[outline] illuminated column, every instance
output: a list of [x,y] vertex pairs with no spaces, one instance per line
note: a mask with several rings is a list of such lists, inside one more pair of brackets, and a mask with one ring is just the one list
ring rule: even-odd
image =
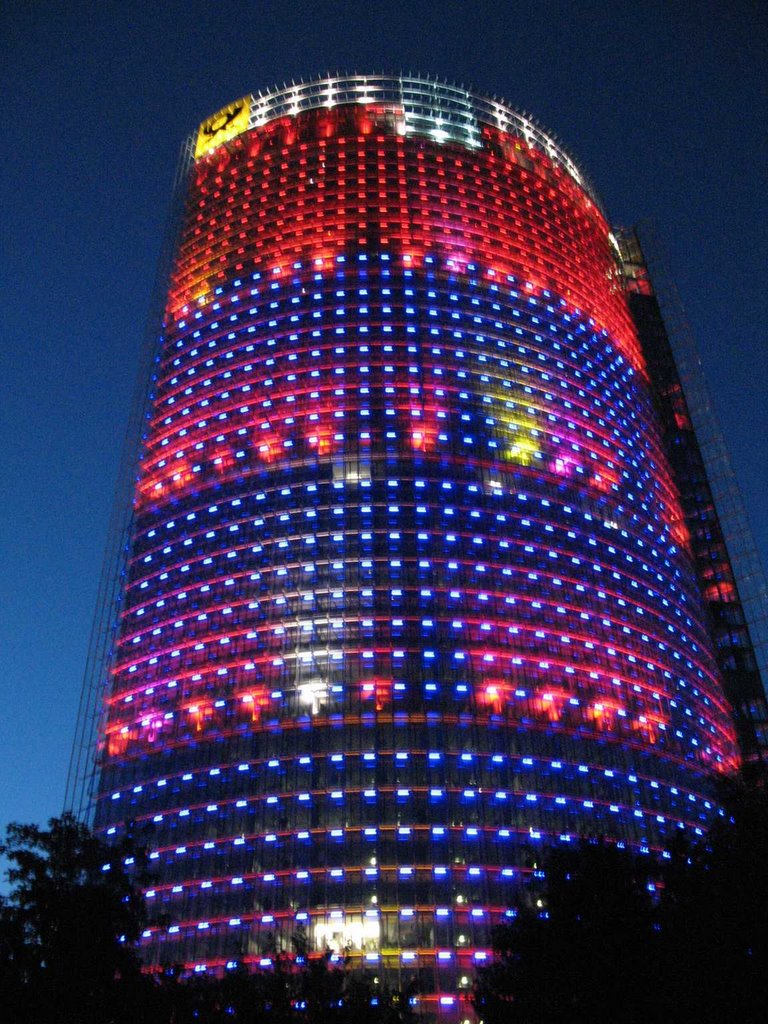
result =
[[238,101],[202,126],[190,171],[136,499],[135,520],[101,748],[97,827],[113,836],[130,826],[150,846],[157,875],[148,906],[171,923],[151,926],[143,941],[148,964],[183,961],[190,970],[218,971],[241,961],[258,968],[301,927],[316,954],[328,947],[399,986],[416,981],[425,1005],[451,1017],[488,949],[489,927],[507,918],[541,847],[600,833],[640,850],[663,851],[679,831],[693,838],[712,821],[714,777],[737,768],[733,734],[694,581],[688,540],[660,437],[644,365],[620,285],[615,249],[596,195],[569,157],[533,122],[501,105],[427,80],[353,77],[320,81]]

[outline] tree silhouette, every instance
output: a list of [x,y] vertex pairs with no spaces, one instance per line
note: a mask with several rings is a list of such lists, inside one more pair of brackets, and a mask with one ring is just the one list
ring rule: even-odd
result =
[[648,1021],[648,1001],[644,995],[651,980],[656,960],[657,935],[654,930],[653,905],[647,882],[647,867],[622,849],[600,842],[552,852],[546,863],[546,888],[541,894],[532,893],[512,924],[498,928],[492,939],[496,956],[492,964],[479,972],[474,994],[474,1005],[486,1024],[597,1024],[604,1021]]
[[34,825],[9,824],[0,852],[11,863],[7,873],[12,891],[0,908],[0,978],[3,982],[5,1018],[11,1024],[118,1024],[145,1020],[148,989],[134,949],[143,921],[143,901],[124,870],[121,859],[126,849],[106,846],[70,814],[50,820],[48,830]]
[[642,1021],[758,1024],[766,1019],[768,992],[768,798],[765,790],[732,787],[721,797],[728,810],[705,839],[694,846],[676,840],[665,857],[634,857],[614,844],[592,842],[552,851],[545,861],[545,882],[541,891],[527,890],[516,919],[493,934],[494,960],[478,973],[472,1001],[485,1024],[631,1024]]
[[[634,857],[616,844],[598,841],[553,850],[537,869],[532,885],[522,893],[517,917],[493,934],[494,960],[478,972],[472,1001],[485,1024],[638,1024],[647,1021],[757,1024],[764,1020],[768,998],[768,796],[765,791],[734,788],[723,797],[727,810],[705,840],[693,846],[677,840],[664,858]],[[180,964],[151,975],[142,974],[135,946],[145,921],[140,885],[147,881],[142,855],[127,845],[108,846],[69,814],[42,828],[32,825],[10,825],[0,849],[9,864],[10,894],[0,902],[0,1019],[6,1024],[355,1024],[412,1024],[417,1018],[406,993],[390,992],[370,973],[352,969],[351,961],[311,953],[306,933],[296,932],[291,952],[271,949],[270,966],[254,970],[240,963],[221,978],[189,978]],[[123,864],[133,858],[130,876]]]
[[659,997],[668,1007],[685,1005],[691,1018],[706,1024],[737,1020],[741,1024],[761,1024],[766,1018],[768,1001],[768,794],[765,789],[729,788],[723,799],[728,812],[713,828],[705,841],[693,847],[681,842],[673,846],[672,855],[663,867],[663,888],[659,909],[659,924],[665,970],[658,978]]

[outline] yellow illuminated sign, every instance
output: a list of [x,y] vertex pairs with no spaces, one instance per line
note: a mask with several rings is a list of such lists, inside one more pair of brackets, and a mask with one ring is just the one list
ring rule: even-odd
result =
[[233,138],[248,128],[250,109],[249,98],[244,98],[230,104],[209,118],[201,124],[197,137],[195,151],[195,159]]

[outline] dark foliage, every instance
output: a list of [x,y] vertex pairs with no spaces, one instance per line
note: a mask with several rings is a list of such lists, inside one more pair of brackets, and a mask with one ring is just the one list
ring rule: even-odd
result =
[[768,990],[768,800],[764,791],[737,790],[725,795],[729,813],[697,848],[677,843],[669,859],[635,858],[615,846],[597,842],[551,853],[547,860],[540,909],[532,895],[513,923],[497,931],[494,937],[495,961],[478,973],[473,1004],[485,1024],[631,1024],[642,1021],[756,1024],[765,1020]]
[[[628,1022],[649,1020],[647,993],[652,980],[657,936],[653,929],[652,900],[647,885],[646,866],[615,846],[598,843],[555,852],[547,859],[546,888],[540,900],[547,908],[523,907],[512,925],[498,929],[494,936],[495,962],[479,974],[474,1003],[487,1024],[512,1022],[566,1024],[622,1020]],[[624,1016],[617,1018],[616,1007],[624,1007]]]
[[[50,820],[48,830],[31,825],[10,825],[0,851],[9,863],[10,897],[0,903],[0,1020],[5,1024],[247,1024],[358,1024],[363,1016],[367,1024],[408,1024],[415,1020],[407,997],[381,990],[373,979],[332,963],[330,956],[307,958],[306,938],[297,934],[292,954],[273,952],[271,968],[250,974],[242,965],[221,978],[184,978],[180,967],[172,965],[158,975],[142,974],[135,949],[144,921],[144,905],[137,882],[146,881],[143,855],[129,845],[107,846],[71,815]],[[127,856],[133,861],[131,877],[122,867]]]
[[[472,1000],[485,1024],[637,1024],[644,1021],[758,1024],[768,1003],[768,802],[765,791],[734,790],[725,798],[729,811],[704,842],[693,848],[678,843],[668,858],[636,857],[614,845],[599,841],[553,851],[545,861],[540,891],[526,891],[517,918],[494,934],[495,960],[479,972]],[[221,978],[185,978],[179,966],[151,976],[141,973],[134,946],[144,924],[144,907],[135,883],[144,877],[140,851],[106,846],[71,816],[51,820],[48,829],[11,824],[0,850],[9,862],[10,896],[0,903],[0,1020],[11,1024],[260,1024],[413,1024],[417,1020],[406,993],[385,991],[371,976],[325,957],[308,957],[306,937],[297,933],[291,953],[272,951],[270,968],[250,972],[241,964]],[[121,866],[128,855],[134,859],[130,878]]]
[[157,1020],[171,1024],[227,1024],[234,1021],[240,1024],[330,1024],[396,1024],[417,1024],[407,998],[398,993],[381,992],[372,979],[362,974],[333,966],[328,956],[297,963],[293,957],[280,954],[274,957],[272,968],[251,973],[242,966],[229,972],[221,979],[196,979],[180,980],[178,970],[170,969],[155,981]]
[[105,1024],[144,1021],[148,988],[133,948],[143,921],[143,901],[121,866],[127,850],[107,847],[73,816],[52,819],[47,830],[31,825],[10,824],[0,851],[8,860],[11,893],[0,909],[0,989],[3,993],[5,1020],[17,1024]]
[[663,874],[664,889],[659,908],[661,959],[665,967],[657,981],[660,997],[669,1008],[684,1006],[692,1019],[708,1024],[732,1021],[742,1024],[762,1024],[768,1015],[768,794],[765,790],[733,790],[725,796],[729,814],[712,830],[706,843],[694,848],[677,847]]

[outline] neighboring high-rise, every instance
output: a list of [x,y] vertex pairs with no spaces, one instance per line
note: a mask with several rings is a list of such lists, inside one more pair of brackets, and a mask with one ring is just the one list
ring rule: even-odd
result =
[[596,834],[659,854],[681,833],[694,840],[716,816],[715,779],[738,770],[740,757],[696,568],[686,506],[666,442],[667,424],[625,293],[627,265],[589,181],[555,140],[527,116],[452,86],[419,77],[332,77],[243,98],[204,123],[190,148],[180,189],[183,200],[147,419],[99,738],[93,821],[108,836],[130,830],[149,845],[157,880],[146,896],[157,920],[141,941],[146,963],[183,962],[190,970],[216,972],[243,961],[257,969],[300,928],[313,952],[331,948],[403,987],[415,980],[425,1007],[449,1017],[459,1011],[475,966],[489,956],[489,928],[511,914],[541,848]]

